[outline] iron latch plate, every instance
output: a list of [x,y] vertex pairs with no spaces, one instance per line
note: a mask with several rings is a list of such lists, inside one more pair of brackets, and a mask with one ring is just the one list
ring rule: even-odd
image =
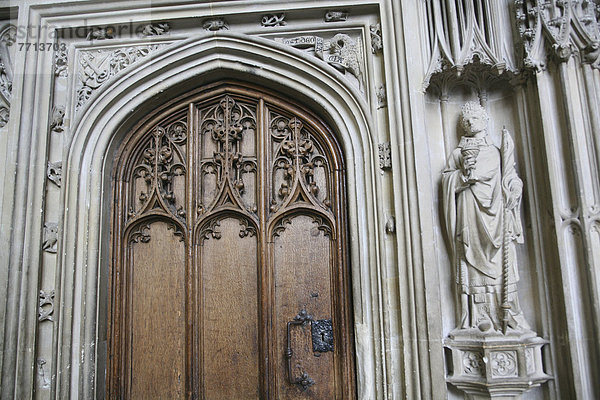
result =
[[332,322],[329,318],[324,320],[313,320],[311,324],[312,342],[313,348],[313,352],[326,352],[333,351],[334,347],[334,343]]

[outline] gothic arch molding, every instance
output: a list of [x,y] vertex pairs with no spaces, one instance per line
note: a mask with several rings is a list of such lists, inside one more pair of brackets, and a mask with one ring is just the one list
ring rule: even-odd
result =
[[378,286],[373,280],[376,272],[378,223],[375,208],[375,166],[371,156],[374,152],[374,123],[369,118],[368,106],[362,95],[333,68],[301,52],[266,39],[230,33],[215,33],[175,43],[130,68],[100,89],[72,121],[72,136],[64,169],[64,207],[60,297],[61,301],[58,355],[57,397],[76,394],[80,397],[92,397],[103,390],[103,358],[106,352],[102,340],[105,330],[102,320],[102,294],[108,257],[108,230],[113,155],[126,133],[133,128],[142,112],[159,104],[174,100],[192,85],[196,87],[220,78],[234,76],[237,80],[259,82],[270,88],[302,100],[307,106],[316,111],[335,129],[346,159],[350,254],[353,283],[353,293],[359,398],[375,398],[376,384],[373,377],[382,376],[374,359],[379,337],[377,318],[381,311],[372,288]]

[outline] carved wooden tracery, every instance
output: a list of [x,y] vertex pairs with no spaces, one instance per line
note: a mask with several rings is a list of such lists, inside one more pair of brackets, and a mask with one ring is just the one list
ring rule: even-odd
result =
[[[116,167],[109,342],[108,393],[111,398],[164,395],[173,398],[354,398],[354,391],[348,272],[346,260],[343,165],[339,148],[327,126],[315,116],[276,97],[249,88],[229,84],[210,87],[147,118],[122,146]],[[303,308],[319,319],[333,321],[333,352],[313,354],[307,326],[295,329],[286,343],[286,324]],[[283,359],[285,346],[296,347],[291,359],[292,370],[285,371]],[[304,374],[315,382],[309,386],[299,384]]]

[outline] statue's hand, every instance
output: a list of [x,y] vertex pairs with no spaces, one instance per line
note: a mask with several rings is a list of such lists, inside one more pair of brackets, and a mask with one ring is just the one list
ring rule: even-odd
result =
[[512,192],[512,190],[508,196],[506,203],[506,207],[509,211],[510,210],[514,209],[517,205],[519,201],[519,197],[518,193]]
[[465,188],[466,188],[476,183],[481,181],[482,180],[478,177],[471,174],[466,174],[468,175],[463,174],[462,177],[462,187]]
[[465,157],[463,160],[463,167],[466,172],[475,168],[476,161],[476,157],[471,157],[473,156],[469,157]]

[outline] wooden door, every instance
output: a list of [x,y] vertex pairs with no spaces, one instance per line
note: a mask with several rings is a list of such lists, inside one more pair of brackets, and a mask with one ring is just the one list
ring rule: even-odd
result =
[[344,191],[342,154],[329,127],[318,118],[298,105],[254,88],[223,82],[167,105],[145,119],[122,145],[115,167],[108,367],[108,397],[139,399],[351,399],[355,397]]

